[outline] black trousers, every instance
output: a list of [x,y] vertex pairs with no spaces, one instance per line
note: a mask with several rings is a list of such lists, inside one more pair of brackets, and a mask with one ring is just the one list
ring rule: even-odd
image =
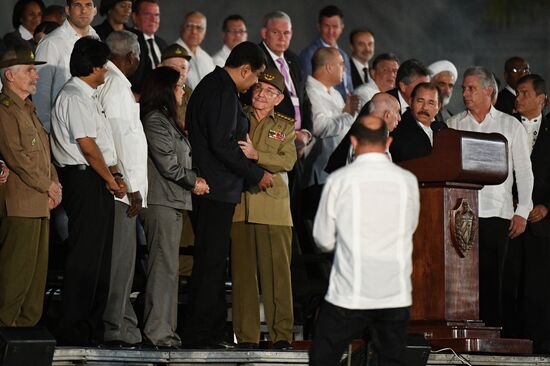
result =
[[523,285],[521,308],[523,316],[521,320],[523,324],[522,336],[534,340],[534,353],[541,353],[550,354],[550,241],[550,237],[535,236],[530,232],[529,223],[527,229],[521,237],[524,250],[524,259],[522,283]]
[[224,336],[226,319],[225,282],[230,244],[230,236],[235,204],[216,201],[201,197],[193,196],[193,209],[192,218],[195,236],[194,264],[190,282],[190,291],[189,308],[186,315],[184,340],[185,346],[206,346],[223,340]]
[[479,218],[479,285],[480,293],[479,297],[480,305],[480,316],[487,326],[502,326],[503,315],[502,300],[502,284],[504,264],[509,242],[508,230],[510,224],[510,220],[497,217]]
[[58,328],[55,332],[59,345],[85,345],[102,338],[102,318],[108,297],[114,218],[114,198],[108,191],[102,178],[91,168],[84,170],[75,170],[68,168],[62,168],[59,175],[63,188],[63,198],[62,203],[67,213],[69,233],[66,256],[62,302],[63,315]]
[[407,344],[407,328],[409,320],[409,307],[367,310],[355,310],[338,307],[324,300],[321,307],[315,330],[312,345],[309,352],[309,365],[314,366],[332,366],[339,365],[340,360],[346,348],[352,340],[362,338],[373,342],[374,349],[377,353],[380,366],[404,365],[401,360],[402,356]]

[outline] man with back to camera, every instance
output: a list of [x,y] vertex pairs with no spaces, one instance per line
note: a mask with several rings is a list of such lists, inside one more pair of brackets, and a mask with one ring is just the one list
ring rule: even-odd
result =
[[412,237],[418,223],[420,205],[418,183],[413,174],[392,163],[386,153],[391,141],[386,124],[382,119],[371,116],[364,116],[352,127],[351,141],[356,157],[354,162],[330,175],[325,185],[313,229],[313,236],[321,251],[334,251],[334,260],[329,282],[329,287],[319,313],[312,345],[309,352],[309,361],[312,366],[338,364],[347,345],[355,338],[368,334],[380,359],[380,365],[402,365],[401,356],[406,346],[410,307],[412,303]]
[[193,222],[195,237],[194,265],[190,283],[190,301],[186,319],[184,345],[191,348],[233,348],[233,344],[226,341],[224,337],[226,314],[224,281],[225,283],[226,261],[229,252],[231,224],[235,206],[239,201],[245,185],[252,186],[257,185],[260,190],[264,190],[273,185],[272,174],[258,166],[244,155],[239,146],[238,141],[246,141],[249,124],[239,102],[238,93],[244,93],[257,82],[259,74],[265,70],[266,58],[260,47],[248,41],[238,45],[232,50],[224,68],[218,67],[204,78],[195,89],[188,105],[186,116],[186,125],[189,130],[189,138],[193,151],[194,164],[209,183],[210,192],[202,196],[193,197]]

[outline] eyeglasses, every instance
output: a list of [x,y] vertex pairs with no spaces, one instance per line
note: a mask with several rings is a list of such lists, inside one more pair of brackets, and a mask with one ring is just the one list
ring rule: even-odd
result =
[[530,71],[530,67],[525,67],[523,68],[512,68],[511,71],[513,73],[529,73]]
[[248,33],[246,29],[236,29],[234,30],[226,30],[225,33],[228,33],[234,35],[240,35]]
[[253,92],[259,94],[257,95],[261,95],[262,93],[266,96],[270,98],[274,98],[280,95],[281,93],[277,91],[274,91],[269,88],[262,88],[262,86],[258,84],[256,84],[253,89]]

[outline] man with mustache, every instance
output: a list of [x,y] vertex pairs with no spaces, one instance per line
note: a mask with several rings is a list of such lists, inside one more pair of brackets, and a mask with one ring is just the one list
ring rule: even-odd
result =
[[5,183],[0,192],[0,260],[0,327],[24,326],[28,327],[36,325],[41,318],[47,270],[50,210],[61,202],[62,194],[55,169],[51,162],[50,147],[48,136],[36,114],[34,106],[28,96],[35,94],[38,75],[35,65],[44,63],[35,61],[33,52],[28,48],[19,46],[7,50],[0,58],[0,77],[4,85],[0,97],[0,155],[11,170],[11,174],[6,183],[7,168],[0,160],[0,183]]
[[390,147],[390,151],[393,161],[397,163],[402,161],[409,160],[425,156],[430,154],[432,150],[434,135],[442,129],[447,127],[444,122],[436,121],[435,117],[441,107],[442,101],[440,90],[434,85],[427,83],[420,83],[412,91],[410,108],[403,114],[401,122],[396,129],[392,132],[393,142]]

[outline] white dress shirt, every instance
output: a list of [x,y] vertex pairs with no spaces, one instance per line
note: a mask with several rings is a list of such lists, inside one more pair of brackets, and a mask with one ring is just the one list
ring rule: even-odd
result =
[[223,47],[211,58],[216,66],[223,67],[225,66],[225,63],[231,51],[224,43]]
[[[369,67],[368,62],[365,64],[361,63],[359,60],[354,57],[350,57],[351,62],[354,64],[362,81],[363,85],[366,81],[365,80],[365,73],[363,69],[366,68],[368,74],[368,71]],[[370,81],[370,76],[369,79]]]
[[416,121],[419,126],[426,134],[429,139],[432,146],[433,146],[433,131],[430,126],[426,126],[420,122],[418,121]]
[[[139,103],[136,102],[131,89],[131,84],[126,77],[115,64],[109,61],[105,82],[98,89],[98,99],[104,110],[111,129],[118,160],[116,165],[124,178],[128,188],[128,192],[140,192],[143,199],[142,205],[146,208],[146,201],[148,185],[147,176],[147,141],[140,118]],[[120,201],[130,204],[126,194]]]
[[147,46],[148,55],[150,59],[151,63],[153,69],[157,67],[157,66],[153,57],[153,54],[150,48],[150,45],[148,40],[151,39],[153,40],[153,47],[160,63],[160,61],[162,56],[162,52],[155,39],[154,33],[153,35],[148,35],[144,33],[143,34],[144,38],[146,42]]
[[100,150],[107,166],[113,166],[117,164],[117,157],[111,130],[109,123],[106,118],[97,96],[97,91],[77,77],[73,77],[63,87],[59,93],[52,111],[52,128],[51,149],[57,165],[61,167],[68,165],[89,164],[85,158],[78,144],[77,139],[87,137],[94,138],[96,143]]
[[[63,24],[47,35],[42,40],[38,45],[36,52],[36,60],[48,62],[46,65],[38,66],[39,78],[36,92],[33,96],[33,103],[35,104],[38,116],[44,125],[47,131],[50,131],[51,119],[51,111],[57,95],[63,86],[71,77],[69,65],[72,51],[76,42],[82,36],[71,26],[70,21],[66,20]],[[88,36],[99,38],[93,28],[89,25],[88,30]]]
[[308,76],[306,83],[306,91],[311,103],[312,121],[312,134],[315,139],[310,145],[313,145],[306,158],[304,176],[306,183],[306,187],[318,184],[324,184],[328,175],[324,170],[330,156],[349,130],[354,120],[354,116],[342,111],[345,105],[343,98],[335,88],[331,87],[327,89],[323,84],[311,76]]
[[400,111],[402,116],[406,111],[409,106],[409,104],[404,100],[403,96],[402,96],[400,91],[398,91],[399,100],[400,106]]
[[[510,219],[516,214],[526,219],[533,206],[531,196],[534,182],[528,145],[527,134],[519,121],[513,117],[497,110],[492,106],[482,123],[478,123],[469,111],[464,111],[452,117],[446,121],[448,127],[459,130],[488,133],[500,133],[508,140],[508,177],[501,185],[487,185],[479,192],[479,218],[498,217],[506,219]],[[518,193],[518,203],[514,213],[512,187],[514,180],[514,172],[516,180]]]
[[358,156],[354,162],[334,172],[328,179],[324,188],[315,219],[313,231],[314,240],[322,251],[336,251],[330,277],[329,286],[325,299],[334,305],[350,309],[370,309],[393,308],[410,306],[412,302],[412,237],[418,223],[420,205],[418,183],[414,175],[392,163],[384,153],[366,153]]
[[180,37],[176,42],[176,43],[180,45],[186,49],[191,57],[190,64],[190,68],[187,79],[187,84],[194,90],[202,78],[211,72],[215,69],[215,65],[213,60],[199,45],[196,49],[196,53],[191,52],[191,50]]
[[354,89],[353,94],[359,97],[360,105],[360,109],[367,103],[371,100],[374,95],[380,92],[380,90],[378,86],[371,77],[368,82]]
[[542,113],[540,115],[530,120],[525,117],[521,116],[521,122],[525,129],[527,134],[528,140],[529,153],[531,154],[537,138],[540,129],[542,118]]

